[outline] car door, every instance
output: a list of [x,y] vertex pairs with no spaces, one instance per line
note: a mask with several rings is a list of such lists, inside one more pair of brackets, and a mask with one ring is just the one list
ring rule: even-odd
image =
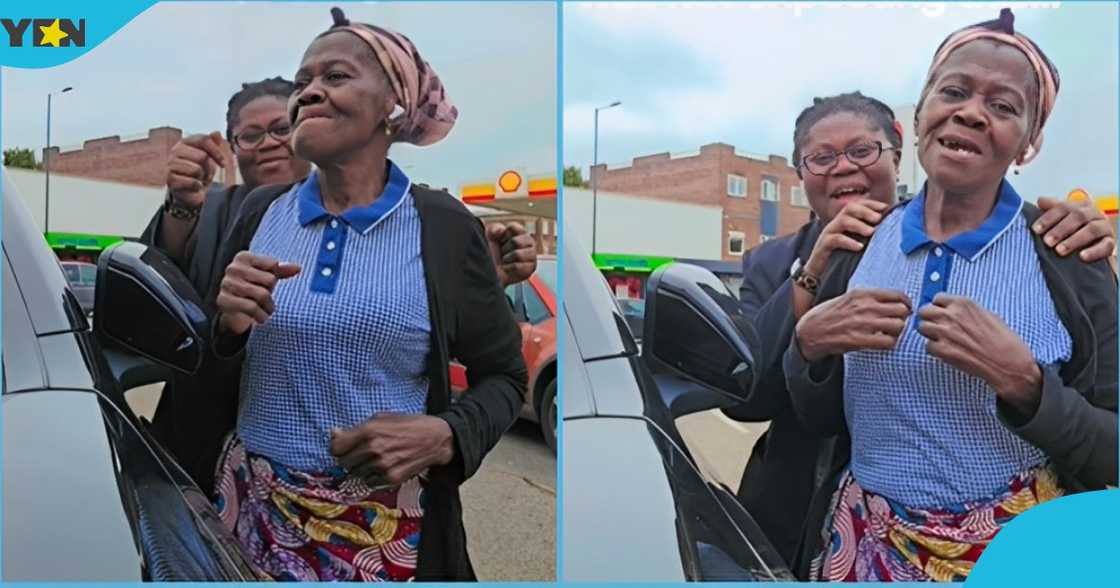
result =
[[527,366],[534,375],[540,368],[542,361],[550,358],[543,355],[554,355],[555,345],[555,325],[553,312],[546,304],[541,293],[536,289],[542,285],[535,281],[528,281],[520,285],[524,321],[518,321],[522,331],[523,345],[523,356]]

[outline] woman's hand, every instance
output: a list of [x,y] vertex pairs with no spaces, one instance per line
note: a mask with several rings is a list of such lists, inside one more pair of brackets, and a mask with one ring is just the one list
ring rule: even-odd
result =
[[520,223],[499,224],[495,223],[486,226],[486,235],[491,255],[503,288],[523,281],[529,278],[536,269],[537,261],[536,242]]
[[886,289],[854,289],[841,296],[823,303],[811,309],[798,322],[795,329],[798,344],[805,359],[815,361],[830,355],[837,355],[852,351],[871,349],[887,350],[894,347],[911,313],[911,302],[903,292]]
[[330,445],[331,452],[342,466],[371,485],[383,483],[398,485],[419,474],[434,465],[445,465],[451,462],[454,456],[453,435],[450,427],[444,419],[427,415],[410,415],[382,413],[348,430],[332,430]]
[[1080,258],[1086,262],[1092,262],[1109,257],[1116,245],[1114,221],[1108,218],[1090,201],[1078,202],[1041,198],[1037,201],[1039,208],[1045,212],[1034,224],[1032,228],[1036,234],[1043,235],[1043,241],[1062,257],[1080,250]]
[[300,273],[300,266],[295,264],[280,263],[270,257],[252,254],[246,250],[238,253],[231,264],[225,270],[216,303],[220,313],[219,332],[231,335],[242,335],[253,326],[263,324],[271,315],[274,310],[272,293],[279,280],[292,277]]
[[1000,398],[1024,415],[1032,415],[1036,412],[1041,392],[1042,373],[1029,348],[1000,318],[967,298],[942,293],[937,295],[932,302],[917,311],[920,320],[918,331],[929,340],[927,350],[931,355],[964,372],[982,379],[992,387]]
[[173,199],[179,204],[189,207],[198,207],[204,203],[206,191],[217,170],[224,166],[225,158],[221,150],[222,136],[216,131],[206,135],[192,135],[184,138],[172,147],[167,165],[166,183]]
[[862,250],[863,246],[860,242],[848,235],[848,233],[870,238],[874,234],[875,228],[882,219],[882,213],[889,208],[887,204],[871,199],[863,199],[848,203],[835,218],[824,227],[804,267],[804,272],[819,278],[825,270],[832,252],[836,250],[844,250],[856,252]]

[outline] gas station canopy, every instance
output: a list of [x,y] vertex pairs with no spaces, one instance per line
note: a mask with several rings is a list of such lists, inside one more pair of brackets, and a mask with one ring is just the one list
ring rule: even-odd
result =
[[516,170],[507,170],[494,181],[465,184],[460,187],[460,197],[464,203],[512,213],[553,219],[557,219],[557,179],[555,175],[528,176]]

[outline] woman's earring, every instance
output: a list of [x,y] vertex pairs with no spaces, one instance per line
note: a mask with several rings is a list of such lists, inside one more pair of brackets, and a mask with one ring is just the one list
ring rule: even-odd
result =
[[384,129],[385,127],[385,133],[387,137],[392,137],[393,133],[393,131],[391,127],[388,123],[386,123]]

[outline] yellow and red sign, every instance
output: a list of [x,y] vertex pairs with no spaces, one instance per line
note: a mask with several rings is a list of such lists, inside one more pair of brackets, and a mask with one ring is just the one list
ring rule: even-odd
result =
[[557,180],[555,176],[537,176],[525,178],[518,172],[511,169],[501,174],[495,182],[484,182],[465,184],[460,187],[461,200],[469,204],[481,204],[500,198],[555,198],[557,194]]
[[1107,216],[1114,217],[1118,215],[1118,198],[1117,194],[1102,195],[1094,197],[1089,194],[1089,192],[1081,188],[1077,188],[1068,192],[1067,199],[1071,201],[1093,201],[1099,210]]

